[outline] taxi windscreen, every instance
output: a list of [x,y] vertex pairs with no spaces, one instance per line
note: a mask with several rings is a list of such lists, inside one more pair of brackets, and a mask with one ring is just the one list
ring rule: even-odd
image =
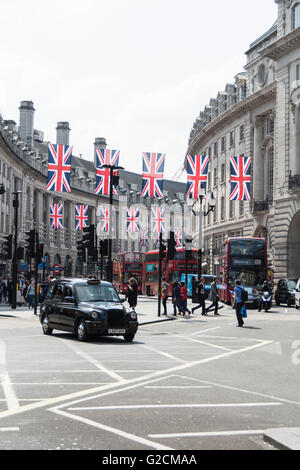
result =
[[99,285],[77,285],[76,290],[79,303],[80,302],[120,302],[120,299],[114,287],[113,286]]

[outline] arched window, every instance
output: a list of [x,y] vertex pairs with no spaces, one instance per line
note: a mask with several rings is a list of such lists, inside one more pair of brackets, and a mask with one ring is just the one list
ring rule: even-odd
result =
[[299,27],[300,27],[300,2],[296,3],[292,9],[292,30],[294,30]]

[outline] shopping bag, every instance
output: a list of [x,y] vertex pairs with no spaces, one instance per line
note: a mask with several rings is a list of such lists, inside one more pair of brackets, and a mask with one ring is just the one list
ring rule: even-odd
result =
[[241,310],[241,314],[242,318],[247,318],[247,310],[245,305],[244,304]]

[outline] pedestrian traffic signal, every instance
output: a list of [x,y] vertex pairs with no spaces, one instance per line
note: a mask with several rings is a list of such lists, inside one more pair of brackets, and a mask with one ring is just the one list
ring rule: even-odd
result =
[[168,250],[167,259],[169,260],[173,260],[175,259],[176,249],[176,243],[175,236],[174,232],[170,232],[170,237],[168,240]]
[[103,239],[105,240],[100,240],[100,253],[101,257],[106,256],[108,256],[109,240],[107,239]]
[[35,256],[35,249],[36,231],[34,230],[32,230],[28,232],[25,232],[25,243],[27,246],[28,250],[28,254],[29,258],[34,258]]
[[12,243],[13,239],[12,235],[9,235],[5,237],[6,240],[3,245],[5,253],[6,253],[6,258],[8,259],[12,259]]

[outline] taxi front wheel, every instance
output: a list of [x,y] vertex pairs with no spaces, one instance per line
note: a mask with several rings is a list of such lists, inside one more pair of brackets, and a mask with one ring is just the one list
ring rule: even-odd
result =
[[80,322],[79,322],[76,329],[77,337],[79,341],[85,341],[88,339],[88,335],[85,323],[82,321]]
[[132,342],[134,338],[135,335],[133,334],[125,334],[124,337],[125,342]]
[[42,329],[44,334],[47,335],[51,335],[53,331],[53,329],[49,327],[49,320],[48,315],[44,315],[42,322]]

